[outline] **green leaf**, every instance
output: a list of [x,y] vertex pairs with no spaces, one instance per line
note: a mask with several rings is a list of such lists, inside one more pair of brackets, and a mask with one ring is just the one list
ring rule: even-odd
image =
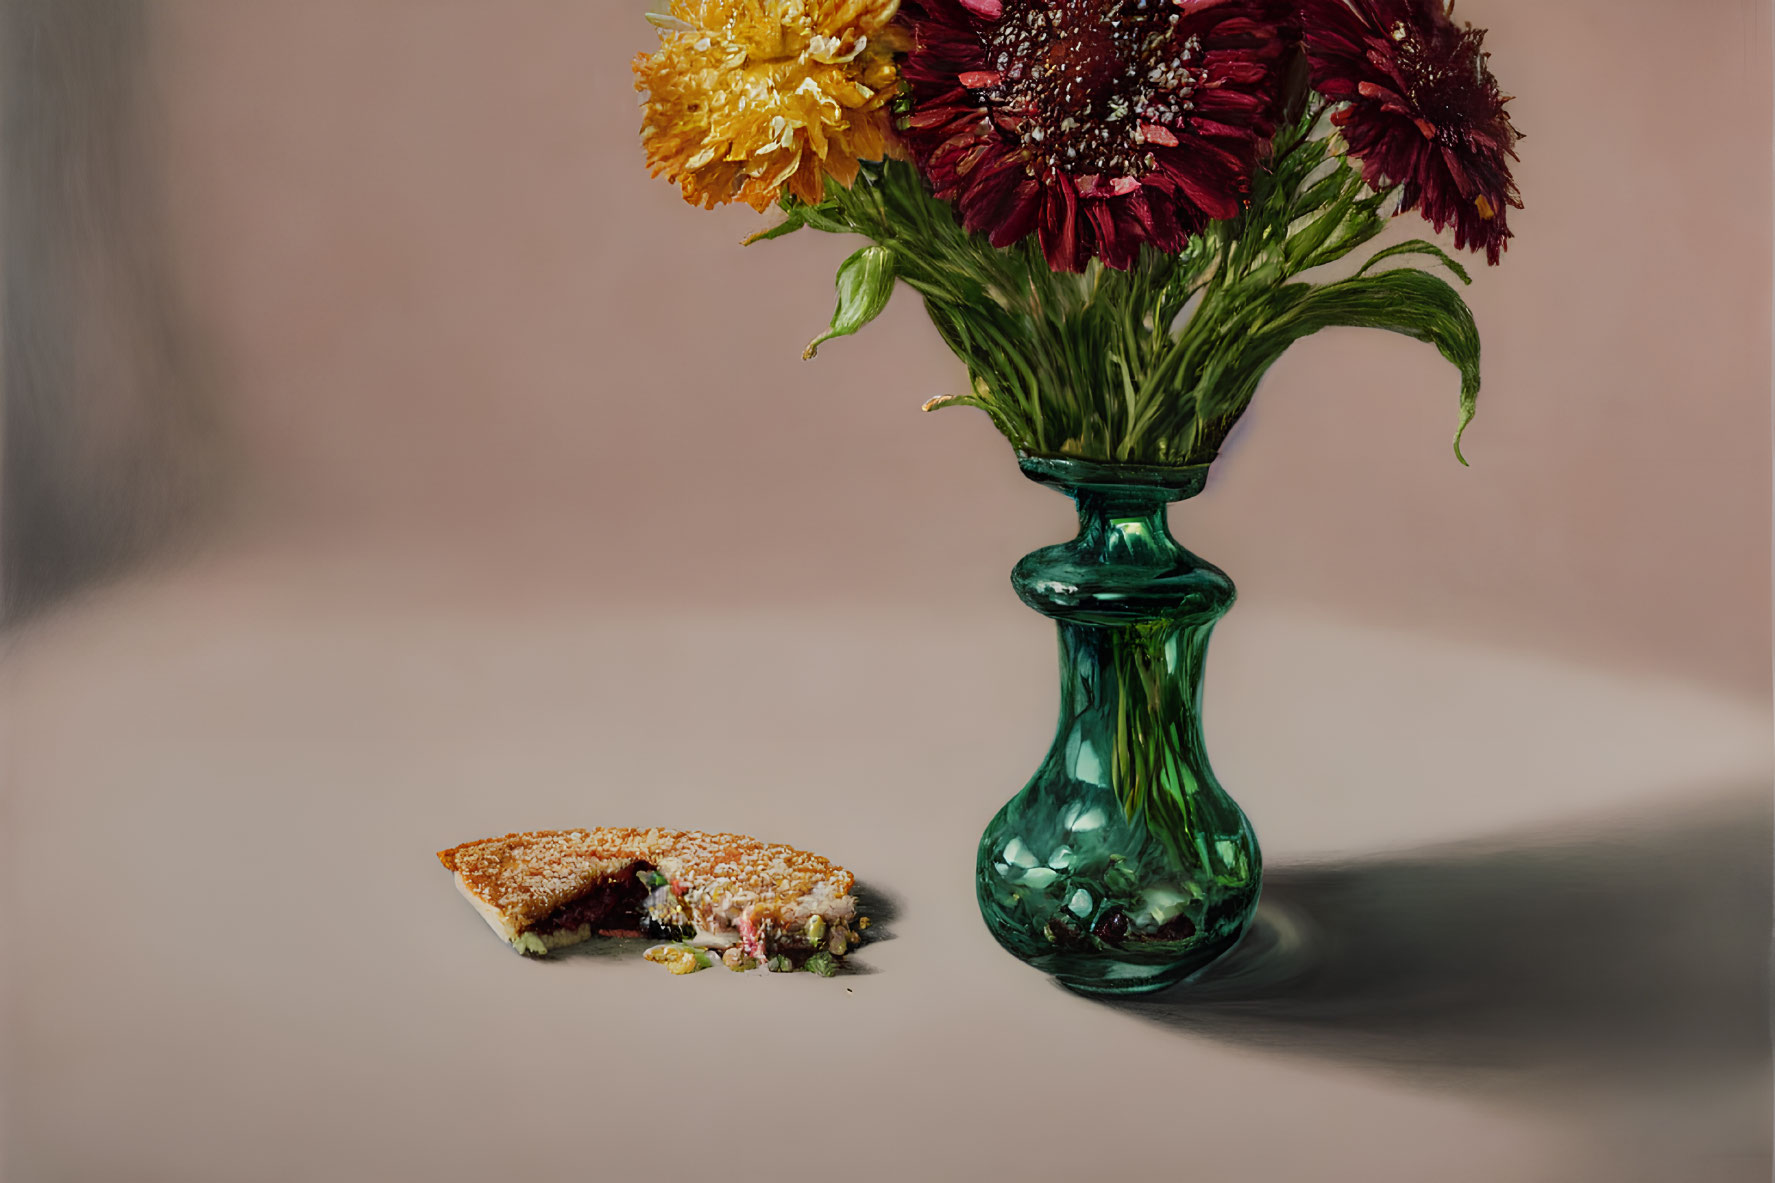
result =
[[807,959],[803,968],[822,977],[833,977],[839,970],[839,963],[829,952],[821,951],[815,953]]
[[1350,182],[1352,170],[1346,165],[1335,169],[1309,186],[1290,203],[1292,214],[1297,218],[1325,208],[1333,203],[1353,198],[1354,192]]
[[1357,277],[1365,274],[1378,263],[1387,258],[1400,255],[1417,254],[1434,256],[1464,284],[1470,285],[1472,281],[1466,269],[1436,245],[1425,240],[1417,239],[1400,243],[1377,252],[1356,273]]
[[779,238],[802,228],[808,224],[806,211],[808,207],[800,203],[785,206],[786,216],[784,221],[768,229],[754,233],[743,240],[741,245],[748,246],[758,242]]
[[829,200],[816,205],[799,203],[794,207],[800,211],[804,224],[814,229],[828,233],[841,234],[866,233],[865,229],[854,224],[842,207]]
[[951,406],[969,406],[980,408],[985,406],[981,399],[975,396],[967,395],[946,395],[933,396],[920,407],[922,411],[929,412]]
[[1309,270],[1338,260],[1381,233],[1386,228],[1386,221],[1377,215],[1372,202],[1364,200],[1355,203],[1331,240],[1304,262],[1301,270]]
[[1461,371],[1460,418],[1453,443],[1456,458],[1466,466],[1460,447],[1462,435],[1475,414],[1480,381],[1480,340],[1471,312],[1456,291],[1444,280],[1414,268],[1401,268],[1316,287],[1296,298],[1288,309],[1260,330],[1268,347],[1255,349],[1265,367],[1293,342],[1325,328],[1335,326],[1373,327],[1400,333],[1432,344]]
[[1282,248],[1283,259],[1290,272],[1299,270],[1303,261],[1311,258],[1345,222],[1351,211],[1351,199],[1346,197],[1334,203],[1305,226],[1290,232]]
[[828,331],[817,337],[804,350],[803,359],[812,359],[820,344],[837,337],[854,334],[878,316],[888,303],[896,277],[891,253],[884,246],[872,245],[858,250],[841,264],[836,277],[838,300]]

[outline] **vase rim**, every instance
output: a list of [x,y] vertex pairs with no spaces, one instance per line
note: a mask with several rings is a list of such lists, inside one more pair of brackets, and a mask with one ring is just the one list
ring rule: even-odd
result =
[[1035,455],[1018,450],[1019,467],[1029,479],[1063,489],[1092,488],[1130,490],[1140,489],[1158,492],[1170,501],[1184,500],[1200,493],[1204,487],[1210,465],[1177,466],[1114,462]]

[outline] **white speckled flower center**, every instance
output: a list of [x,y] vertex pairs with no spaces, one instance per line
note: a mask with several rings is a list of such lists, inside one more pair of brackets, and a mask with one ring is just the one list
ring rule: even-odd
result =
[[987,103],[1009,116],[1029,155],[1064,172],[1108,185],[1142,176],[1154,165],[1150,144],[1176,144],[1175,133],[1195,107],[1191,99],[1204,80],[1199,39],[1177,35],[1178,10],[1169,0],[1029,0],[1008,5],[986,38],[988,71],[962,77]]

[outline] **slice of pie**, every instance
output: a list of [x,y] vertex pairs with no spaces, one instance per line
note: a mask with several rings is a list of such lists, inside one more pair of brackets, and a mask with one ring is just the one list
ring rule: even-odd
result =
[[729,951],[728,964],[743,956],[761,962],[784,956],[796,961],[821,952],[840,957],[856,942],[858,928],[853,875],[820,856],[743,836],[686,831],[605,828],[515,833],[439,851],[438,860],[454,874],[457,887],[500,936],[521,952],[537,956],[602,935],[655,937]]

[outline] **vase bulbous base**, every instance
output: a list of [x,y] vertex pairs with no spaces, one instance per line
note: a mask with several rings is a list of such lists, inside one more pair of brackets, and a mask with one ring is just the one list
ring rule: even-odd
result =
[[1183,983],[1225,955],[1242,939],[1255,909],[1255,894],[1250,909],[1232,917],[1225,931],[1177,944],[1166,950],[1151,948],[1139,952],[1083,935],[1054,942],[1043,931],[1040,942],[1029,940],[1030,931],[1016,914],[995,916],[994,899],[1002,885],[982,882],[979,894],[982,911],[995,938],[1007,951],[1077,993],[1098,997],[1120,997],[1150,994]]
[[1143,820],[1113,817],[1114,803],[1104,791],[1057,792],[1039,779],[1003,809],[983,833],[977,864],[977,900],[987,928],[1005,950],[1074,991],[1095,996],[1122,996],[1152,993],[1183,982],[1229,952],[1242,938],[1254,915],[1261,888],[1260,854],[1254,837],[1240,812],[1212,840],[1216,865],[1208,869],[1182,860],[1142,831]]

